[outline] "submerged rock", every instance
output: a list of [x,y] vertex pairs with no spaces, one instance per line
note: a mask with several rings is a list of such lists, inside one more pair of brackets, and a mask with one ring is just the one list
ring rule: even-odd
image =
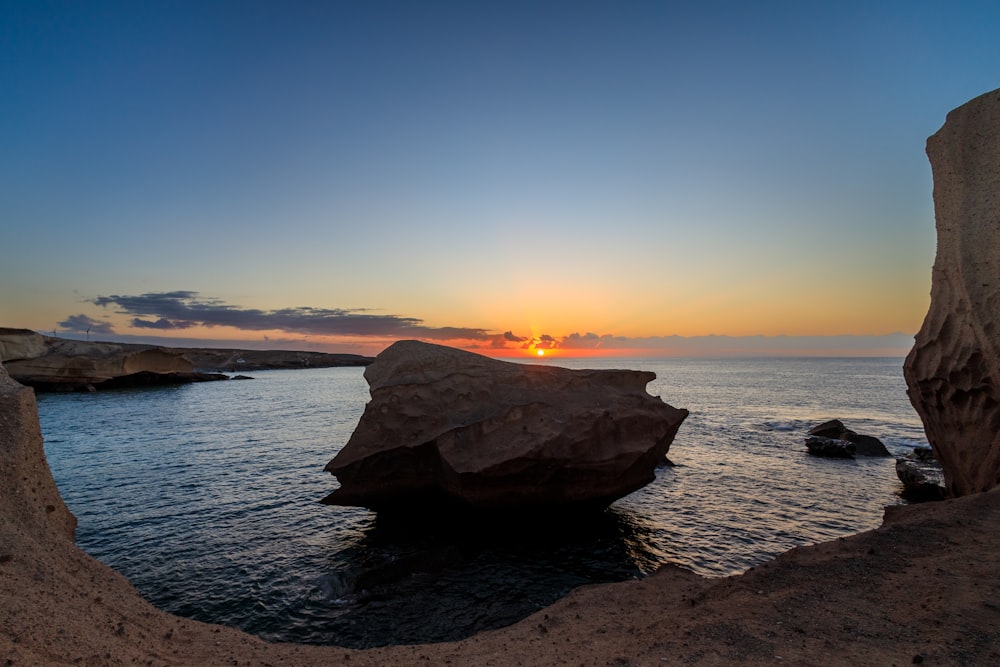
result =
[[927,438],[942,466],[948,493],[956,497],[988,490],[1000,484],[1000,89],[978,97],[949,113],[943,127],[927,140],[927,152],[932,166],[938,251],[933,265],[930,308],[903,367],[910,400],[923,422]]
[[[834,419],[823,423],[814,427],[808,431],[808,435],[818,438],[849,442],[852,445],[849,456],[857,454],[863,456],[883,456],[887,457],[891,455],[882,442],[877,437],[859,434],[845,426],[840,420]],[[813,452],[813,448],[836,451],[839,446],[835,443],[828,444],[814,443],[812,447],[807,439],[806,443],[810,451],[820,455],[837,456],[841,454],[820,454],[819,451]]]
[[323,499],[323,503],[395,510],[442,506],[476,510],[555,509],[587,505],[604,506],[654,480],[654,469],[663,462],[678,428],[688,414],[645,392],[655,373],[629,370],[579,370],[505,362],[451,348],[414,341],[399,341],[383,351],[365,371],[372,398],[349,441],[325,469],[337,477],[341,487]]
[[835,458],[853,458],[855,453],[855,445],[850,441],[818,436],[811,436],[806,439],[805,443],[809,453],[817,456]]

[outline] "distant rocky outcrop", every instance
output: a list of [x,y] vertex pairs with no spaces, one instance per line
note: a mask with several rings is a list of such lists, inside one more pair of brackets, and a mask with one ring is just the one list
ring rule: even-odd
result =
[[926,434],[943,468],[947,493],[955,497],[987,490],[1000,484],[1000,89],[977,98],[950,112],[943,127],[926,142],[933,173],[938,252],[932,269],[931,306],[903,367],[910,400],[923,421]]
[[368,365],[374,358],[359,355],[287,350],[245,350],[226,348],[176,348],[141,344],[79,341],[47,336],[25,329],[0,328],[0,360],[12,378],[39,391],[71,391],[174,384],[229,379],[223,372],[244,372],[258,370],[314,368]]
[[880,440],[873,436],[859,434],[845,426],[840,420],[834,419],[818,425],[809,430],[806,445],[810,453],[822,456],[843,457],[850,457],[855,455],[868,456],[890,456],[891,454]]
[[354,366],[366,366],[373,361],[373,357],[351,354],[285,350],[258,350],[211,348],[175,348],[191,361],[196,369],[207,372],[243,372],[264,370],[337,367]]
[[164,347],[97,342],[77,341],[44,336],[31,331],[6,329],[1,332],[4,340],[3,355],[0,359],[11,378],[25,385],[44,391],[70,391],[117,387],[171,384],[227,378],[223,375],[214,375],[195,372],[193,364],[181,352]]
[[363,506],[379,510],[411,509],[431,505],[477,510],[560,508],[588,505],[604,506],[652,481],[688,411],[675,408],[645,392],[655,373],[629,370],[577,370],[506,362],[447,347],[403,340],[385,349],[364,372],[372,396],[350,440],[325,469],[337,476],[341,487],[322,500],[329,504]]

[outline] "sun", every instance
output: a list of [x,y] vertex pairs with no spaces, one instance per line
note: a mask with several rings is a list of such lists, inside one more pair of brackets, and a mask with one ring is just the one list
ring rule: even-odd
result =
[[536,352],[537,356],[541,357],[544,356],[545,352],[544,349],[537,349]]

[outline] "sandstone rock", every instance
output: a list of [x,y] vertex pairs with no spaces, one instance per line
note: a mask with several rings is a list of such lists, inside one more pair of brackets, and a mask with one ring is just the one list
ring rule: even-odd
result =
[[50,536],[72,541],[75,535],[76,519],[63,502],[47,464],[33,391],[13,381],[0,364],[0,489],[0,505],[3,523],[13,522],[19,531]]
[[[845,426],[840,420],[835,419],[823,423],[814,427],[808,431],[808,435],[823,438],[848,441],[854,446],[851,450],[851,455],[872,456],[890,456],[891,454],[880,440],[873,436],[859,434]],[[826,446],[832,451],[835,447]],[[813,443],[820,450],[818,443]],[[832,454],[819,454],[823,456]]]
[[[48,337],[26,331],[20,339],[31,342],[15,348],[23,356],[5,357],[4,365],[11,377],[21,383],[40,390],[67,391],[105,387],[146,386],[160,384],[170,384],[226,378],[225,375],[195,374],[193,364],[178,350],[153,346],[77,341]],[[35,336],[43,341],[41,353],[25,357],[25,350],[38,353]]]
[[0,363],[10,360],[31,358],[41,356],[46,351],[45,337],[31,330],[0,327]]
[[910,400],[923,421],[927,437],[942,466],[949,495],[960,496],[987,490],[1000,484],[1000,89],[979,97],[950,112],[943,127],[927,141],[927,152],[932,166],[938,249],[933,267],[930,308],[903,367]]
[[504,362],[460,350],[413,341],[399,341],[382,352],[364,372],[372,396],[350,440],[325,469],[338,477],[341,487],[322,500],[327,504],[356,505],[377,509],[395,509],[437,505],[479,510],[605,505],[651,482],[687,412],[649,395],[644,388],[656,375],[650,372],[623,370],[578,370]]

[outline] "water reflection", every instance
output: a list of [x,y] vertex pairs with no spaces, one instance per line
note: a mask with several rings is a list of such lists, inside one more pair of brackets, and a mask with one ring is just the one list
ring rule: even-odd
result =
[[317,593],[302,610],[293,641],[359,647],[456,640],[515,622],[559,599],[576,586],[641,577],[661,561],[652,543],[653,528],[646,519],[627,510],[612,508],[603,511],[557,515],[450,519],[446,521],[369,517],[361,538],[345,547],[341,541],[331,543],[327,571],[318,584]]

